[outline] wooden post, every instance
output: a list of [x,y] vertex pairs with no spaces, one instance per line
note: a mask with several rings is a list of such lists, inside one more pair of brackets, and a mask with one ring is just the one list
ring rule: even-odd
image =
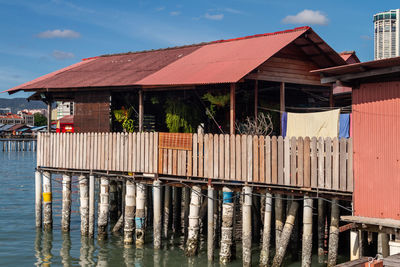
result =
[[[351,261],[356,260],[360,258],[360,234],[359,230],[350,230],[350,259]],[[379,246],[379,233],[378,235],[378,248]],[[379,250],[378,253],[379,255]]]
[[278,248],[280,242],[280,238],[283,228],[284,225],[283,220],[284,220],[283,216],[283,204],[282,195],[278,194],[276,194],[275,203],[275,242],[276,246],[274,247]]
[[302,267],[309,267],[311,266],[312,254],[312,225],[313,217],[312,219],[313,203],[313,199],[312,199],[308,196],[304,196],[304,201],[303,220],[303,224],[302,257]]
[[208,193],[207,208],[208,206],[207,221],[207,250],[208,260],[213,262],[214,256],[214,244],[215,240],[214,227],[214,190],[212,186],[208,184]]
[[234,203],[233,199],[235,195],[231,189],[227,187],[223,187],[223,195],[222,218],[221,236],[220,257],[220,263],[225,264],[229,263],[232,259],[232,251],[233,229],[233,225]]
[[332,201],[331,216],[331,221],[329,235],[329,242],[328,261],[327,266],[332,267],[336,265],[337,256],[339,241],[339,212],[338,201],[339,200],[335,199]]
[[271,229],[272,208],[272,194],[266,192],[265,205],[264,223],[263,238],[262,249],[261,251],[260,266],[268,266],[269,257],[270,251]]
[[143,130],[144,113],[143,96],[143,91],[141,88],[139,91],[139,132],[143,132],[144,128]]
[[235,101],[236,85],[235,83],[231,83],[230,88],[230,134],[235,134],[235,122],[236,120],[235,115],[236,117]]
[[299,205],[297,201],[292,201],[285,224],[280,237],[280,241],[278,246],[276,250],[276,254],[273,260],[272,267],[278,267],[282,265],[282,263],[286,250],[293,228],[293,226],[298,208]]
[[248,186],[244,186],[243,188],[244,198],[243,204],[242,221],[242,228],[243,226],[242,235],[242,248],[243,266],[251,266],[251,252],[252,234],[251,230],[252,226],[251,218],[252,218],[251,213],[252,199],[252,188]]
[[89,207],[88,186],[88,180],[87,176],[81,175],[80,177],[79,175],[80,196],[80,206],[81,226],[81,235],[83,236],[87,236],[89,232]]
[[325,226],[325,207],[324,202],[322,199],[318,198],[318,261],[320,264],[324,263],[324,244]]
[[62,187],[62,220],[61,225],[62,231],[66,232],[70,231],[70,227],[71,209],[71,175],[67,174],[63,174]]
[[90,174],[89,177],[89,237],[92,238],[94,237],[95,219],[95,178],[93,174]]
[[164,238],[168,239],[168,232],[170,224],[170,220],[169,222],[170,216],[170,207],[171,191],[171,187],[169,186],[165,186],[164,197],[164,226],[163,224],[164,230]]
[[145,214],[146,192],[146,185],[142,183],[138,183],[137,186],[136,203],[135,226],[135,231],[136,247],[138,248],[142,248],[144,244],[145,238]]
[[44,216],[43,222],[43,226],[44,230],[51,230],[52,228],[53,221],[52,216],[52,192],[51,173],[46,171],[44,172],[43,173],[43,218]]
[[50,133],[51,131],[51,108],[52,102],[53,101],[49,100],[47,102],[47,110],[48,114],[47,121],[47,132]]
[[109,212],[109,179],[106,177],[101,177],[100,180],[100,200],[99,204],[98,223],[98,238],[99,240],[104,239],[107,235],[108,218]]
[[[286,110],[285,103],[285,84],[286,83],[282,82],[280,84],[280,113],[281,111],[280,116],[280,125],[282,121],[282,116],[283,112],[287,111]],[[281,126],[281,132],[282,130],[282,124]]]
[[201,187],[197,185],[196,185],[192,187],[192,189],[190,206],[189,217],[189,222],[188,237],[186,249],[186,253],[185,254],[190,257],[196,255],[198,251],[199,233],[199,216],[201,201]]
[[39,171],[35,171],[35,219],[37,229],[42,227],[42,183],[41,174]]
[[153,213],[154,217],[153,222],[153,233],[154,245],[154,249],[160,249],[161,247],[161,234],[162,230],[161,209],[161,184],[160,180],[155,180],[153,183]]
[[258,80],[255,80],[254,91],[254,115],[256,127],[258,124]]
[[135,185],[131,180],[127,180],[126,183],[125,205],[124,226],[124,244],[127,245],[131,245],[133,242],[134,218],[135,214],[136,200]]

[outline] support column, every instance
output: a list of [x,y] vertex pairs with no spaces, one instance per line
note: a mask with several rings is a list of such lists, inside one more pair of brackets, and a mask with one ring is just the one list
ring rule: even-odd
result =
[[190,206],[189,215],[189,222],[188,237],[186,249],[186,256],[190,257],[196,255],[198,251],[199,233],[199,216],[201,201],[201,187],[197,185],[196,185],[192,187],[192,189]]
[[234,207],[233,200],[234,193],[231,189],[227,187],[223,187],[223,194],[222,217],[221,237],[220,256],[220,263],[225,264],[229,263],[232,259],[232,250],[233,228],[233,218],[234,210],[233,212]]
[[251,250],[252,238],[252,234],[251,230],[252,226],[251,218],[252,218],[251,213],[252,199],[252,188],[248,186],[243,187],[244,197],[243,205],[242,220],[242,228],[243,226],[242,235],[242,247],[243,266],[251,266]]
[[[350,259],[351,261],[356,260],[360,258],[360,238],[359,230],[351,230],[350,233]],[[378,241],[378,247],[379,245],[379,239]],[[379,233],[378,236],[379,238]]]
[[51,173],[46,171],[44,172],[43,173],[43,221],[43,226],[44,230],[51,230],[53,225],[52,212],[52,190],[51,177]]
[[[285,103],[285,84],[286,83],[282,82],[280,84],[280,113],[281,111],[280,116],[280,124],[282,121],[282,116],[283,112],[287,111],[286,110]],[[281,126],[281,132],[282,130],[282,124]]]
[[378,254],[379,254],[384,258],[389,256],[389,235],[385,233],[378,233]]
[[100,182],[100,200],[99,204],[98,221],[98,237],[100,240],[105,238],[107,235],[108,218],[109,214],[109,179],[106,177],[101,177]]
[[61,225],[62,231],[67,232],[71,231],[70,230],[71,207],[71,175],[67,174],[63,174],[62,187],[62,218]]
[[184,236],[184,242],[185,244],[187,240],[188,230],[189,215],[190,199],[190,188],[186,187],[184,189],[184,222],[183,226]]
[[35,220],[36,228],[41,228],[42,226],[42,183],[41,174],[39,171],[35,171]]
[[236,116],[235,101],[236,85],[235,83],[231,83],[230,86],[230,134],[235,134],[235,119],[236,121],[235,114]]
[[94,237],[95,221],[95,179],[94,175],[91,174],[89,177],[89,237],[92,238]]
[[160,249],[161,247],[161,234],[162,230],[161,209],[161,184],[160,180],[155,180],[153,183],[153,213],[154,217],[153,222],[153,233],[154,245],[154,249]]
[[51,131],[51,108],[52,102],[51,100],[47,100],[47,114],[48,112],[47,121],[47,132],[50,133]]
[[138,248],[142,248],[144,244],[145,238],[145,214],[146,192],[146,185],[142,183],[138,183],[137,186],[136,203],[135,226],[136,227],[135,231],[136,247]]
[[110,200],[109,204],[110,204],[109,208],[110,216],[110,222],[113,223],[117,222],[118,220],[118,209],[117,202],[118,204],[117,197],[118,197],[117,190],[117,184],[115,180],[111,180],[109,184],[109,196]]
[[312,217],[313,203],[313,199],[312,199],[308,196],[304,196],[304,200],[303,221],[303,230],[302,251],[302,267],[310,267],[312,262],[312,223],[313,219]]
[[338,201],[339,200],[335,199],[332,201],[331,216],[331,221],[329,235],[329,245],[328,258],[328,262],[327,266],[332,267],[336,265],[338,248],[339,242],[339,212]]
[[318,261],[320,264],[324,263],[324,245],[325,227],[325,207],[324,202],[322,199],[318,198]]
[[266,193],[265,204],[264,224],[263,237],[263,241],[262,245],[260,262],[260,266],[268,266],[269,257],[270,251],[271,229],[272,208],[272,194],[268,193]]
[[143,130],[144,113],[143,96],[143,90],[140,89],[139,92],[139,132],[143,132],[144,128]]
[[87,236],[89,232],[89,204],[88,189],[89,191],[88,184],[88,180],[87,176],[81,175],[80,177],[79,175],[80,196],[80,206],[81,226],[81,235],[83,236]]
[[279,245],[281,233],[282,233],[284,222],[283,224],[284,219],[283,212],[283,204],[282,195],[278,194],[276,195],[275,204],[275,248],[277,249]]
[[133,242],[133,237],[135,210],[136,202],[135,185],[131,180],[127,180],[126,183],[125,207],[124,222],[124,244],[127,245],[131,245]]
[[164,227],[164,238],[168,239],[168,232],[170,224],[170,220],[169,222],[170,216],[170,207],[171,191],[171,187],[169,186],[165,186],[164,197]]
[[214,227],[214,190],[212,186],[208,184],[208,193],[207,206],[208,210],[207,217],[207,246],[207,252],[209,262],[214,260],[214,244],[215,240]]
[[295,220],[298,208],[299,205],[297,201],[292,201],[285,224],[280,237],[280,241],[278,246],[276,250],[276,254],[273,260],[272,267],[278,267],[282,265],[282,263],[291,234],[293,229],[293,225]]
[[182,198],[182,193],[181,188],[177,187],[173,187],[173,201],[172,210],[173,208],[172,216],[173,214],[172,219],[173,229],[174,235],[178,235],[181,226],[180,222],[181,214],[181,210],[182,202],[181,204]]

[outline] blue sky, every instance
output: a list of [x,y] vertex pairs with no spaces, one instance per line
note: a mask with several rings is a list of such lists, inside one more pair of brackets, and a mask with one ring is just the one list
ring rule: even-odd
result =
[[[68,0],[0,0],[0,91],[4,90],[79,61],[83,58],[106,54],[161,48],[214,40],[231,38],[255,34],[278,31],[306,25],[310,26],[332,47],[337,51],[355,50],[362,61],[373,60],[373,28],[372,17],[374,13],[400,7],[397,0],[383,1],[378,6],[376,1],[337,1],[249,0],[213,1],[128,1],[116,0],[112,1],[98,0],[74,1]],[[24,92],[13,95],[0,94],[0,97],[25,97]]]

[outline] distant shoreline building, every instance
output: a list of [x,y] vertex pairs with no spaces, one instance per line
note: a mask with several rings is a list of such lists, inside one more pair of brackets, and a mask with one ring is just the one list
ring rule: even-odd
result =
[[400,56],[400,9],[395,9],[387,11],[378,13],[373,16],[374,26],[374,60]]
[[56,118],[57,120],[62,118],[65,116],[74,115],[74,104],[73,102],[69,102],[57,101],[57,116]]

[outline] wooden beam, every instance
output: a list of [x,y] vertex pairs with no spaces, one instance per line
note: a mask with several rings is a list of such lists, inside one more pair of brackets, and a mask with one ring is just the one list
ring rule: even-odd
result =
[[301,77],[281,77],[270,75],[267,73],[260,71],[262,72],[248,74],[245,78],[249,80],[258,80],[276,82],[283,82],[297,84],[309,85],[324,86],[328,86],[330,85],[325,85],[320,83],[320,81],[308,79],[307,77],[299,78]]
[[366,78],[376,76],[395,73],[400,72],[400,66],[394,66],[396,67],[383,68],[381,69],[371,70],[359,73],[349,74],[348,74],[326,77],[321,78],[321,83],[332,83],[337,81],[338,80],[342,82],[344,82],[362,78]]
[[282,131],[282,115],[284,111],[285,113],[285,82],[281,82],[280,87],[280,112],[281,110],[280,115],[280,127]]
[[258,80],[255,80],[254,91],[254,114],[256,126],[257,126],[258,122],[257,117],[258,119]]
[[144,115],[143,98],[143,91],[141,90],[139,90],[139,132],[143,132],[143,125]]
[[330,87],[329,96],[329,105],[330,107],[334,107],[335,103],[334,102],[333,87],[333,85],[331,89]]
[[230,134],[235,134],[235,112],[236,114],[235,105],[235,99],[236,85],[235,83],[231,83],[230,88]]

